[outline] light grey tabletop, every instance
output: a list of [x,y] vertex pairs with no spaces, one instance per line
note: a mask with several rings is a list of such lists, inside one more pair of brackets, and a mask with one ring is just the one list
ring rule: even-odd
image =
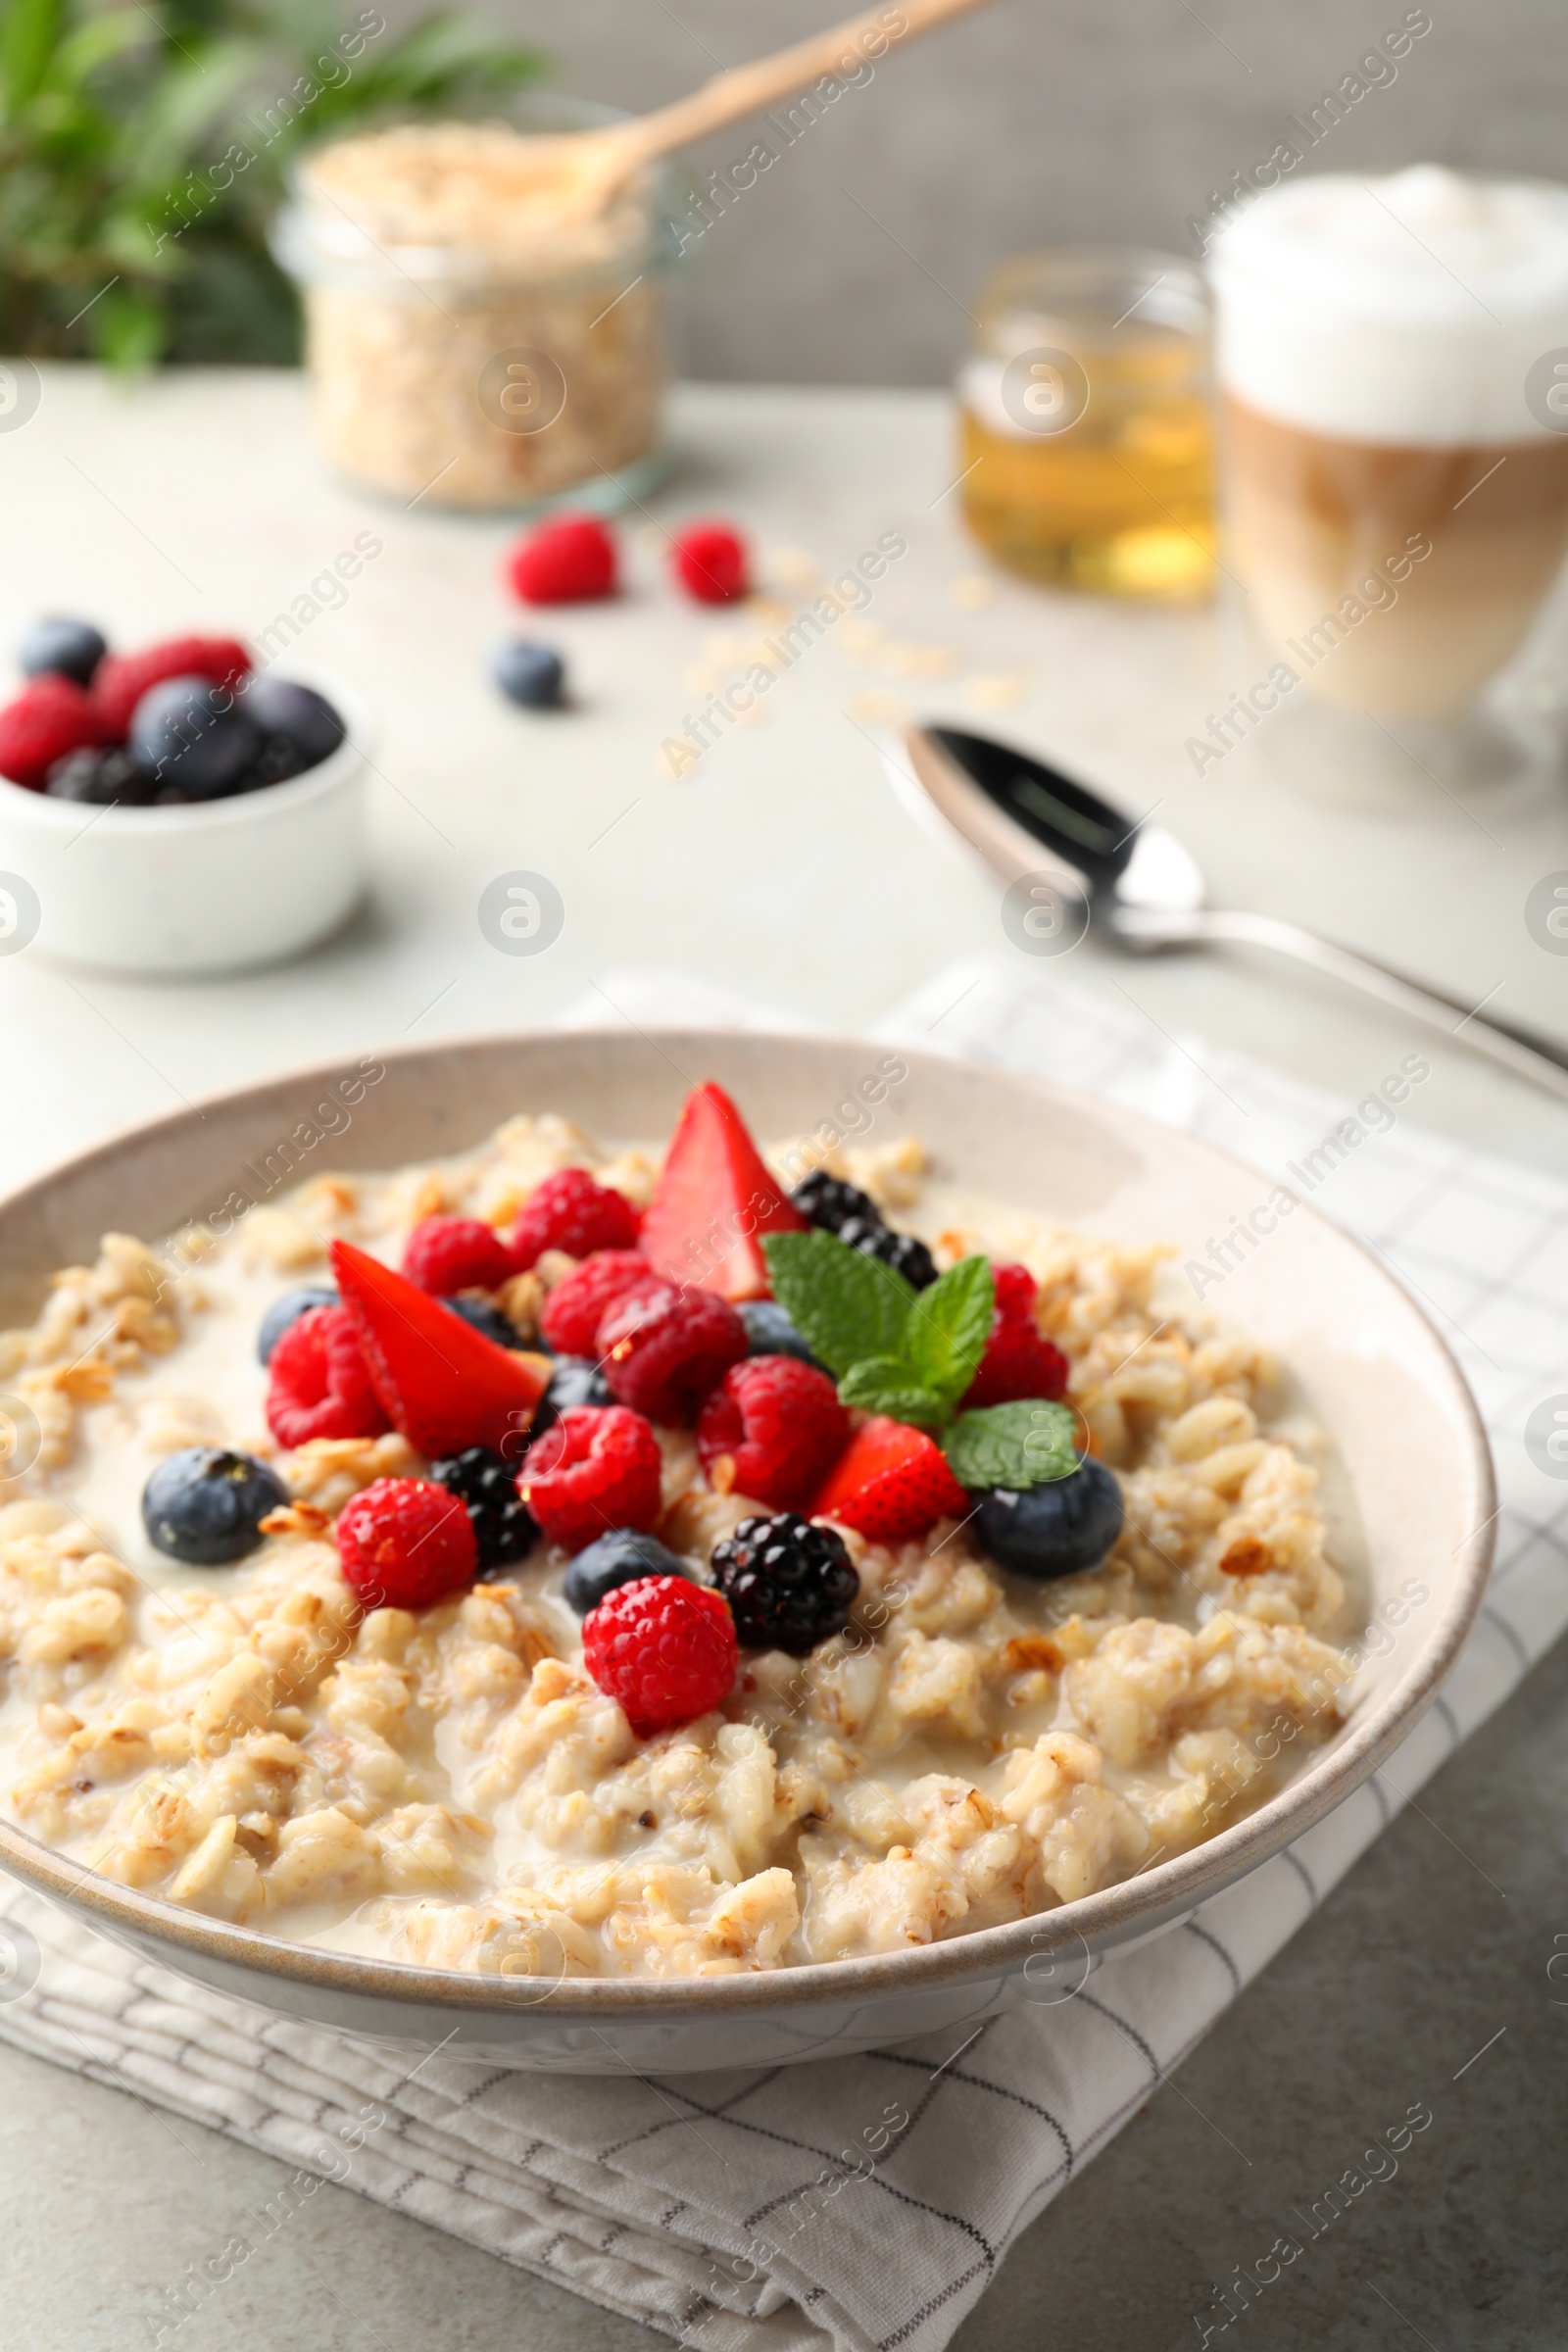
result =
[[[589,999],[611,1023],[627,967],[677,968],[817,1024],[864,1025],[959,955],[1006,953],[997,885],[917,830],[887,789],[875,735],[902,712],[1011,735],[1183,833],[1223,899],[1314,922],[1476,1001],[1568,1034],[1568,963],[1534,944],[1523,911],[1533,883],[1568,865],[1568,793],[1448,795],[1413,773],[1367,806],[1332,777],[1308,782],[1285,726],[1197,779],[1183,744],[1253,670],[1232,612],[1151,613],[1046,596],[993,576],[961,534],[945,405],[933,395],[689,388],[676,403],[677,478],[626,531],[631,591],[617,606],[534,616],[570,659],[579,707],[545,720],[511,710],[484,682],[485,646],[516,619],[497,580],[508,525],[371,504],[322,476],[309,447],[301,386],[288,375],[195,373],[122,392],[85,370],[55,369],[29,425],[0,439],[0,644],[39,610],[81,612],[129,644],[181,628],[258,634],[366,527],[385,544],[342,605],[310,619],[299,652],[357,684],[377,712],[373,901],[341,936],[291,968],[189,985],[118,982],[20,955],[0,962],[0,1182],[10,1183],[119,1125],[296,1062],[550,1019]],[[1258,2345],[1561,2347],[1564,1989],[1545,1971],[1568,1937],[1560,1856],[1568,1785],[1568,1657],[1556,1656],[1438,1780],[1146,2111],[1027,2234],[957,2340],[965,2352],[1068,2341],[1093,2352],[1194,2343],[1196,2312],[1354,2159],[1363,2134],[1424,2098],[1441,2122],[1245,2323]],[[142,2345],[162,2290],[273,2192],[282,2167],[115,2092],[0,2049],[5,2340],[35,2352]],[[396,2214],[330,2187],[279,2232],[221,2318],[190,2317],[179,2341],[268,2352],[279,2345],[632,2346],[642,2332]],[[1123,965],[1086,942],[1069,977],[1174,1032],[1210,1036],[1355,1102],[1410,1048],[1400,1021],[1259,959],[1188,956]],[[890,530],[908,542],[863,612],[848,614],[778,680],[756,726],[737,729],[678,782],[660,772],[660,749],[708,691],[744,669],[746,640],[798,609],[811,567],[833,577]],[[1443,1040],[1418,1108],[1429,1127],[1554,1171],[1563,1167],[1568,1113]],[[736,515],[756,537],[775,616],[703,612],[667,589],[663,524],[710,511]],[[534,959],[496,956],[475,920],[483,884],[519,865],[551,875],[568,910],[558,945]],[[1549,630],[1533,660],[1539,700],[1557,696],[1562,668]],[[1196,2104],[1246,2155],[1220,2158]]]

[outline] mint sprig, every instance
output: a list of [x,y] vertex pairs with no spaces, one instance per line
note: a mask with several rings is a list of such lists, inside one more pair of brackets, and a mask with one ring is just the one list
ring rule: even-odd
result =
[[814,1353],[838,1375],[844,1403],[936,1430],[947,1424],[979,1366],[991,1331],[995,1283],[988,1259],[978,1255],[962,1260],[919,1294],[897,1270],[818,1229],[810,1233],[766,1236],[763,1241],[773,1291]]
[[1023,1399],[962,1413],[947,1431],[942,1446],[955,1476],[963,1487],[1021,1491],[1068,1476],[1079,1467],[1078,1419],[1066,1405],[1042,1399]]
[[763,1244],[773,1294],[815,1355],[841,1377],[864,1358],[901,1357],[908,1316],[918,1295],[904,1277],[885,1263],[852,1249],[822,1229],[808,1232],[766,1235]]
[[838,1376],[838,1393],[845,1405],[886,1415],[935,1433],[957,1481],[967,1488],[1026,1489],[1066,1476],[1078,1466],[1077,1420],[1069,1407],[1033,1398],[955,1415],[983,1359],[993,1325],[996,1281],[988,1258],[977,1254],[957,1262],[921,1293],[886,1263],[847,1246],[824,1230],[763,1237],[773,1294],[816,1356]]

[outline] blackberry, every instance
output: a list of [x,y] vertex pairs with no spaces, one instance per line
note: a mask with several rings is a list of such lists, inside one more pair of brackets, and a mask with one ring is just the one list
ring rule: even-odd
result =
[[487,1447],[475,1446],[432,1463],[430,1477],[466,1505],[477,1544],[480,1582],[506,1566],[524,1559],[539,1538],[539,1528],[516,1492],[516,1465]]
[[153,797],[152,780],[127,752],[118,747],[103,749],[86,747],[61,757],[49,769],[44,791],[50,797],[98,806],[143,806]]
[[814,1170],[793,1189],[791,1199],[798,1209],[815,1226],[836,1234],[849,1218],[860,1219],[871,1225],[879,1225],[883,1222],[874,1203],[863,1191],[821,1170]]
[[793,1512],[744,1519],[730,1537],[713,1547],[710,1564],[715,1585],[729,1604],[741,1646],[754,1649],[776,1648],[801,1657],[845,1628],[860,1582],[841,1537],[829,1528],[816,1526]]
[[889,1265],[904,1276],[918,1292],[937,1281],[937,1269],[928,1248],[914,1236],[896,1232],[878,1222],[872,1223],[858,1217],[851,1217],[838,1229],[838,1237],[841,1242]]
[[531,1427],[531,1438],[537,1438],[568,1409],[581,1406],[606,1407],[616,1401],[601,1369],[588,1358],[563,1355],[557,1358],[556,1367],[537,1408]]

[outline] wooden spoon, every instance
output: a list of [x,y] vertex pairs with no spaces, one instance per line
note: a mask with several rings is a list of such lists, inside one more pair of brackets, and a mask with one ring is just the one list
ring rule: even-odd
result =
[[834,73],[849,53],[877,60],[906,40],[981,5],[987,0],[897,0],[897,5],[882,5],[761,60],[720,73],[686,99],[604,130],[540,139],[540,149],[549,148],[552,179],[559,170],[562,217],[568,220],[591,219],[606,209],[636,171],[726,124],[744,119]]

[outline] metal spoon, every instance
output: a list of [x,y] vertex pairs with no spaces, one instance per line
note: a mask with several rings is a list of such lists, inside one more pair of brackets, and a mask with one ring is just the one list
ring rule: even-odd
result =
[[1568,1102],[1568,1049],[1541,1035],[1501,1021],[1376,960],[1272,915],[1206,907],[1203,875],[1182,843],[1163,827],[1132,819],[1043,761],[988,739],[944,727],[913,728],[904,736],[908,771],[894,769],[897,786],[917,785],[916,814],[931,807],[1009,884],[1027,875],[1045,875],[1069,899],[1086,906],[1090,922],[1120,946],[1137,953],[1188,945],[1234,945],[1263,948],[1298,960],[1446,1033]]

